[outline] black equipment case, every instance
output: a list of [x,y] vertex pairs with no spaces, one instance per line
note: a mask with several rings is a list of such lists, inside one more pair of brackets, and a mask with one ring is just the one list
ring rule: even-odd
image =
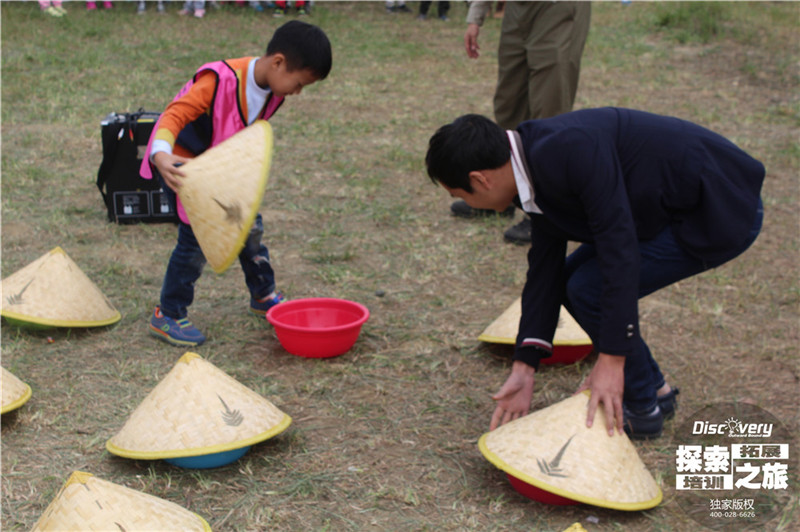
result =
[[142,222],[149,223],[178,222],[177,213],[169,203],[158,178],[148,180],[140,177],[139,170],[146,151],[149,139],[160,113],[141,110],[133,113],[110,113],[101,122],[103,157],[97,176],[97,184],[107,208],[109,221],[124,224]]

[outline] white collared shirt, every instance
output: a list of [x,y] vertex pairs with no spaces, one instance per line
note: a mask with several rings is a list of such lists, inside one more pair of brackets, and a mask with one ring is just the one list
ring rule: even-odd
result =
[[523,159],[523,154],[520,153],[515,134],[515,131],[508,130],[507,133],[511,149],[511,159],[513,172],[522,208],[525,212],[539,214],[543,213],[536,204],[534,194],[531,176],[528,174],[527,167]]
[[254,76],[255,64],[258,58],[257,57],[252,59],[248,66],[248,70],[247,77],[245,94],[247,99],[248,117],[248,125],[253,123],[260,115],[266,103],[268,97],[271,92],[269,88],[261,88],[256,82]]

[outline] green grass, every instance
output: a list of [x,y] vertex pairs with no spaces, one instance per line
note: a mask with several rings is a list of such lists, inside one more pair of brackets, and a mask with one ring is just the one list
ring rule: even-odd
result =
[[729,18],[729,6],[721,3],[713,2],[686,2],[673,5],[660,5],[655,16],[655,26],[669,32],[671,37],[682,43],[696,41],[704,44],[710,42],[722,32],[725,23]]
[[[275,151],[267,196],[261,210],[280,289],[291,298],[322,296],[349,298],[366,304],[372,313],[352,351],[334,360],[302,360],[283,351],[268,324],[246,313],[248,297],[236,264],[225,274],[203,273],[190,316],[210,337],[196,352],[291,415],[294,422],[284,434],[256,446],[234,465],[202,472],[109,456],[103,444],[184,352],[151,339],[144,328],[160,291],[164,268],[174,243],[174,227],[163,225],[120,226],[109,224],[94,181],[102,155],[99,122],[110,111],[161,110],[199,65],[211,60],[262,53],[273,30],[284,21],[229,5],[200,21],[171,14],[135,16],[133,4],[117,2],[114,10],[88,13],[76,2],[62,20],[43,17],[35,3],[0,3],[2,58],[2,274],[3,278],[60,244],[124,315],[120,323],[101,330],[23,331],[1,322],[2,365],[33,386],[33,398],[15,414],[2,416],[2,530],[30,530],[69,474],[77,468],[172,501],[205,517],[214,530],[530,530],[559,532],[578,521],[591,530],[695,531],[698,525],[680,510],[668,480],[674,449],[671,437],[636,448],[665,491],[665,503],[651,511],[630,514],[589,507],[548,507],[522,499],[479,453],[475,442],[488,427],[494,393],[508,373],[507,350],[481,345],[475,337],[518,296],[525,278],[525,248],[504,244],[501,234],[515,219],[459,220],[447,213],[451,198],[425,176],[423,159],[428,139],[438,126],[465,112],[492,114],[499,21],[492,19],[480,31],[481,59],[468,61],[463,50],[465,5],[454,1],[449,22],[385,15],[382,2],[319,2],[309,20],[325,28],[334,46],[334,67],[328,79],[305,89],[274,117]],[[650,296],[641,305],[643,329],[667,376],[682,386],[680,418],[717,398],[753,400],[797,431],[798,319],[798,187],[800,114],[797,29],[798,3],[594,3],[576,108],[623,105],[694,120],[735,140],[767,165],[765,229],[753,248],[733,263]],[[571,394],[592,366],[588,363],[540,371],[533,407],[538,409]],[[772,529],[790,531],[797,518],[796,489]]]

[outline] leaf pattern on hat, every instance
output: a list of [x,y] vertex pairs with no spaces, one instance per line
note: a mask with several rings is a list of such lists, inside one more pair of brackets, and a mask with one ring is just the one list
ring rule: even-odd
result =
[[29,281],[20,291],[19,293],[10,295],[6,300],[9,305],[15,305],[24,303],[23,296],[24,293],[30,285],[35,279],[35,278]]
[[565,452],[575,435],[574,435],[569,438],[556,455],[549,463],[541,459],[536,459],[541,472],[549,476],[557,477],[568,478],[568,475],[563,474],[559,466]]
[[225,205],[214,197],[214,201],[222,208],[225,213],[225,220],[228,222],[234,223],[241,227],[242,217],[243,219],[241,206],[238,204]]
[[222,413],[222,418],[225,423],[230,426],[238,426],[242,423],[244,418],[240,411],[236,410],[231,410],[222,398],[218,394],[218,397],[226,410]]

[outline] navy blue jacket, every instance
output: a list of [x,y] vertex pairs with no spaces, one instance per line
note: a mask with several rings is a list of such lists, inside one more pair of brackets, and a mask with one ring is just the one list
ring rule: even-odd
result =
[[531,215],[533,229],[527,281],[522,296],[523,313],[514,358],[536,366],[541,354],[534,348],[522,347],[522,339],[535,338],[552,342],[565,292],[564,265],[567,240],[594,244],[602,274],[602,324],[599,338],[594,339],[597,351],[617,355],[630,355],[639,332],[638,321],[639,240],[649,240],[669,226],[678,242],[689,254],[703,260],[713,260],[744,243],[755,220],[765,170],[762,164],[720,135],[687,121],[628,109],[606,108],[581,110],[546,119],[523,122],[518,127],[535,194],[535,202],[543,213]]

